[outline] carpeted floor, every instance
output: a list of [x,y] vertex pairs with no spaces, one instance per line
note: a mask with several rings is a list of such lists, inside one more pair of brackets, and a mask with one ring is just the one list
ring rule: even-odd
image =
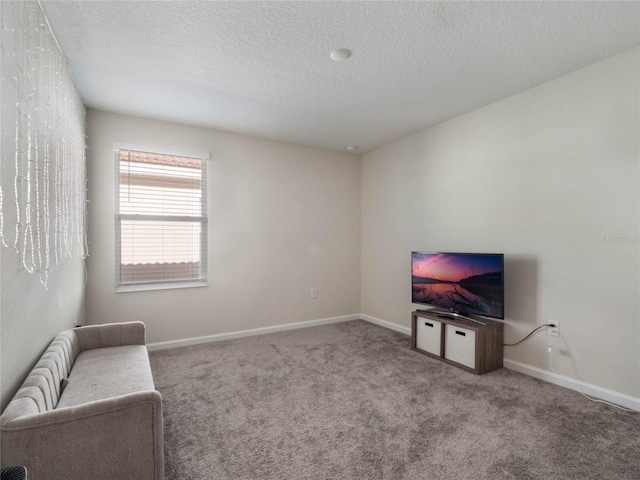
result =
[[640,417],[588,400],[576,393],[503,368],[479,377],[411,350],[409,337],[361,320],[155,352],[150,355],[156,385],[164,400],[166,479],[260,480],[346,479],[359,480],[390,479],[408,480],[421,479],[640,479]]

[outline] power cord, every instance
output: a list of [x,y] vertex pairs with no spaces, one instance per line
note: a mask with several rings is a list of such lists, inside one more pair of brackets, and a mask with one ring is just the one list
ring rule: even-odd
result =
[[640,412],[620,406],[610,402],[592,397],[582,392],[578,392],[582,395],[589,400],[593,402],[602,403],[612,407],[614,407],[625,412],[631,413],[634,414],[639,414]]
[[541,329],[545,327],[556,327],[556,324],[552,323],[548,323],[540,326],[535,329],[531,332],[525,337],[519,341],[511,344],[507,343],[502,344],[505,346],[515,346],[523,342],[529,338],[534,334]]
[[[629,413],[638,414],[639,412],[635,410],[626,408],[604,400],[592,397],[582,392],[577,391],[584,397],[593,402],[601,403],[618,409]],[[550,323],[539,326],[532,331],[525,337],[517,342],[511,344],[505,343],[502,345],[507,346],[515,346],[523,342],[528,339],[537,332],[541,329],[547,327],[553,328],[557,326],[557,325],[553,323]],[[559,375],[554,369],[552,363],[552,347],[549,343],[547,350],[549,354],[549,368],[554,374]]]
[[[625,412],[636,414],[640,413],[635,410],[626,408],[608,401],[592,397],[582,392],[578,391],[584,397],[593,402],[602,403],[609,406],[616,408]],[[554,370],[552,363],[552,349],[551,345],[548,345],[549,361],[549,367],[552,372],[557,375],[559,374]]]

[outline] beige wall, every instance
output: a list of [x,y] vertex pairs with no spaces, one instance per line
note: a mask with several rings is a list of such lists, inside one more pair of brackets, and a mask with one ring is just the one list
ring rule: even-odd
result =
[[[639,398],[640,394],[639,172],[640,86],[638,48],[372,151],[361,158],[362,313],[408,327],[411,313],[409,253],[413,250],[472,252],[504,252],[506,265],[506,340],[512,342],[551,319],[560,321],[561,338],[552,340],[554,368],[559,374]],[[548,371],[547,334],[542,332],[518,347],[506,347],[506,358]]]
[[[90,324],[141,319],[147,324],[147,342],[161,342],[358,313],[360,293],[359,157],[236,134],[90,110],[88,114],[89,223],[90,255],[88,260],[87,315]],[[208,168],[209,194],[209,283],[208,287],[146,292],[114,293],[114,141],[171,151],[208,152],[211,156]],[[319,298],[310,299],[311,287],[318,287]]]
[[[9,246],[13,246],[17,218],[14,183],[16,172],[14,159],[16,153],[15,142],[16,118],[23,117],[21,129],[24,133],[26,111],[32,115],[29,119],[32,137],[39,140],[41,148],[32,150],[33,168],[42,173],[46,164],[43,158],[43,139],[50,138],[50,175],[54,175],[53,164],[61,164],[53,158],[58,145],[52,139],[82,145],[84,133],[84,111],[80,99],[73,90],[68,72],[60,70],[60,76],[47,82],[41,78],[36,91],[30,89],[34,77],[29,81],[19,69],[17,64],[27,56],[26,45],[31,45],[31,63],[41,69],[64,60],[57,55],[58,50],[53,38],[48,33],[35,35],[35,30],[24,32],[46,23],[44,16],[35,2],[0,2],[3,27],[2,35],[3,43],[0,99],[2,124],[0,175],[3,197],[4,236]],[[74,258],[61,259],[61,263],[55,267],[53,240],[56,230],[55,222],[56,204],[53,195],[45,196],[44,190],[39,192],[40,210],[35,209],[35,176],[32,176],[32,224],[39,220],[41,229],[33,226],[34,241],[44,258],[47,244],[43,220],[45,203],[49,210],[51,227],[49,239],[50,267],[46,290],[37,271],[30,275],[23,266],[21,255],[11,248],[0,245],[1,272],[0,287],[0,373],[1,387],[0,410],[4,409],[42,353],[59,332],[81,322],[84,316],[84,287],[85,275],[84,260],[74,253]],[[62,101],[66,102],[67,117],[48,127],[44,121]],[[26,189],[19,189],[19,204],[23,223],[26,215]],[[46,97],[50,104],[40,104],[39,114],[35,114],[34,99]],[[81,169],[85,158],[74,155],[70,161]],[[22,26],[16,24],[16,19],[25,17],[29,11],[32,19]],[[19,184],[24,188],[27,182],[25,172],[21,170]],[[20,149],[20,165],[24,164],[26,154],[24,146]],[[20,235],[18,244],[22,247],[24,236]],[[29,43],[25,39],[27,35],[34,35]],[[27,73],[37,77],[37,69]],[[20,89],[13,78],[18,78]]]

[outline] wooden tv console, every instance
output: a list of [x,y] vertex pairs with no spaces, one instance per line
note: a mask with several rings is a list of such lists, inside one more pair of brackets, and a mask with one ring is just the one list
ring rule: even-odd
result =
[[503,367],[503,359],[504,325],[500,322],[482,319],[486,325],[481,325],[468,320],[449,316],[445,313],[435,313],[419,310],[412,312],[412,331],[411,348],[417,351],[476,374],[481,374]]

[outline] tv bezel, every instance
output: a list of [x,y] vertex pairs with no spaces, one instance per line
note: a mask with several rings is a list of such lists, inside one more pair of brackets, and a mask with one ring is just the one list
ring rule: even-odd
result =
[[[505,310],[505,297],[504,278],[505,274],[504,267],[504,253],[485,253],[463,252],[428,251],[411,251],[410,264],[411,262],[411,303],[413,304],[431,307],[432,310],[438,310],[444,313],[450,312],[449,313],[460,316],[474,316],[500,320],[504,320]],[[414,301],[413,288],[413,259],[415,253],[420,254],[430,254],[435,255],[439,254],[454,255],[487,256],[499,256],[501,259],[501,270],[502,274],[501,279],[501,296],[502,300],[501,307],[501,316],[496,316],[478,313],[474,313],[461,311],[457,311],[452,308],[448,309],[448,308],[428,303],[418,302]]]

